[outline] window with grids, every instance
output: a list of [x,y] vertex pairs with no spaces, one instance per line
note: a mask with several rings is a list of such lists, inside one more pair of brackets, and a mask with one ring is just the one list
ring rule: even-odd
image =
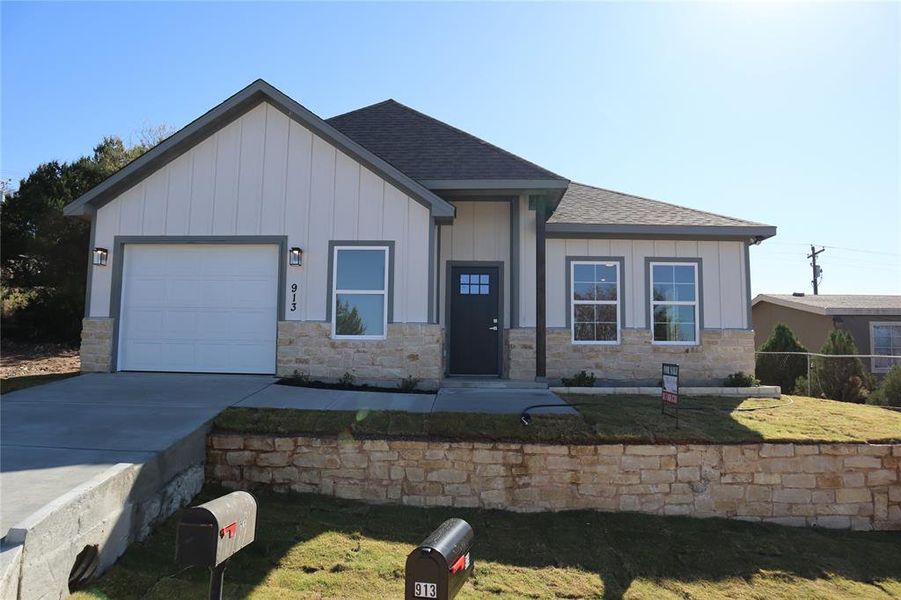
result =
[[659,263],[650,263],[651,307],[653,342],[660,344],[697,344],[699,331],[698,284],[698,263],[677,263],[673,262]]
[[872,358],[872,371],[878,373],[887,372],[893,365],[901,364],[901,358],[891,358],[901,356],[901,322],[870,322],[872,354],[877,355],[886,355],[882,357],[877,356]]
[[620,333],[619,328],[620,318],[619,311],[620,283],[619,262],[604,262],[572,261],[571,266],[571,314],[572,342],[578,344],[614,344],[619,342]]
[[384,339],[387,327],[388,291],[388,247],[345,247],[335,246],[334,251],[332,282],[332,332],[334,338],[373,339]]

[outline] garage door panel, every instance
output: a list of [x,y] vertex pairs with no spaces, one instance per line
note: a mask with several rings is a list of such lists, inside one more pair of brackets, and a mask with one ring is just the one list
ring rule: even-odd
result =
[[273,245],[137,245],[126,245],[120,315],[119,368],[123,370],[147,370],[197,372],[273,373],[275,369],[279,249]]

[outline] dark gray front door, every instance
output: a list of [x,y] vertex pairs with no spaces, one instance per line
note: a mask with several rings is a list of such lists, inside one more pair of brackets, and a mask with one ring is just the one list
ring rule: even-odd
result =
[[499,268],[495,266],[453,266],[450,270],[450,328],[449,373],[456,375],[499,375],[499,337],[502,326],[499,322],[500,316],[500,286]]

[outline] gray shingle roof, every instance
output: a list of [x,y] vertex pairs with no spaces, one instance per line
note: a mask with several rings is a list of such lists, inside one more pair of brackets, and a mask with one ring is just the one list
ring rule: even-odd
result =
[[605,189],[572,182],[568,188],[548,223],[648,225],[699,226],[759,226],[763,224],[720,215]]
[[790,294],[761,294],[754,298],[753,305],[762,302],[768,302],[809,312],[826,315],[901,315],[901,295],[811,295],[797,296]]
[[414,179],[421,181],[450,180],[555,180],[566,183],[566,179],[472,135],[389,99],[379,103],[327,119],[327,123]]

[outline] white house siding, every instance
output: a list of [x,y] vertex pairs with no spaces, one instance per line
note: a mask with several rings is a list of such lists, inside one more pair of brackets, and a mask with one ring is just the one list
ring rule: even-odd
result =
[[536,321],[536,212],[528,208],[528,195],[521,195],[519,201],[519,245],[520,249],[519,266],[519,327],[535,327]]
[[[326,317],[329,240],[393,240],[395,244],[394,297],[394,322],[428,322],[429,209],[274,107],[264,102],[97,210],[95,246],[109,248],[111,265],[114,261],[114,236],[287,235],[288,247],[297,246],[304,250],[304,266],[287,268],[286,304],[290,306],[290,285],[298,284],[297,311],[285,313],[288,320],[323,321]],[[89,317],[109,317],[112,267],[93,267]]]
[[[748,321],[748,282],[746,278],[744,243],[739,241],[684,241],[662,240],[582,239],[569,239],[551,238],[547,242],[547,327],[566,327],[566,256],[582,256],[625,257],[624,270],[621,287],[625,294],[625,328],[643,328],[647,326],[647,276],[645,270],[645,258],[650,257],[670,258],[675,257],[702,258],[702,300],[704,316],[703,326],[707,329],[750,329],[751,325]],[[523,311],[523,325],[534,326],[534,317]]]
[[510,203],[491,201],[460,201],[453,202],[457,210],[453,224],[441,226],[440,245],[439,297],[442,302],[438,321],[444,325],[446,294],[445,296],[447,265],[447,261],[501,261],[504,265],[504,327],[510,327]]

